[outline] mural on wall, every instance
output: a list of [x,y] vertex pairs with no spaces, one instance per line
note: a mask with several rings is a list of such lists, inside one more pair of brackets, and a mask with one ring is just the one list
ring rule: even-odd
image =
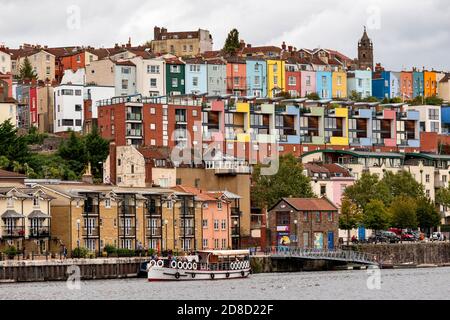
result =
[[317,249],[322,250],[324,246],[324,244],[323,233],[314,233],[314,248]]

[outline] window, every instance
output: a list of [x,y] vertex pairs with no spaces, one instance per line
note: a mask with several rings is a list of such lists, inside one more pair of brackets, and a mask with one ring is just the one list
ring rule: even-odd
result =
[[439,114],[439,110],[437,109],[429,109],[429,120],[440,120]]
[[292,76],[290,76],[289,79],[289,85],[294,86],[296,85],[296,77]]
[[190,45],[189,47],[189,51],[192,52],[193,52],[193,45]]
[[203,248],[206,249],[208,248],[208,239],[203,239]]
[[193,77],[192,80],[192,84],[194,87],[198,86],[198,77]]
[[176,78],[172,78],[172,87],[176,88],[177,86],[178,88],[178,79]]
[[274,76],[273,81],[274,85],[277,86],[278,84],[278,76]]
[[239,65],[235,64],[233,66],[233,70],[234,72],[238,72],[239,70]]
[[150,81],[150,87],[152,88],[156,88],[157,86],[157,79],[155,78],[151,78]]
[[127,79],[123,79],[122,82],[122,88],[123,90],[127,90],[128,88],[128,83],[129,83]]
[[111,200],[109,199],[105,199],[105,207],[107,208],[111,208]]
[[46,74],[49,75],[50,75],[51,71],[51,68],[50,67],[46,67]]
[[77,112],[81,112],[82,110],[82,106],[80,105],[75,105],[75,111]]
[[39,197],[34,197],[33,200],[33,207],[34,207],[36,208],[40,206],[40,201]]
[[170,68],[171,73],[180,73],[181,71],[181,67],[178,65],[171,65]]
[[205,219],[203,220],[202,221],[202,226],[204,229],[208,228],[208,221],[209,220]]
[[81,126],[82,124],[82,120],[80,119],[76,119],[75,122],[75,126]]
[[426,177],[426,183],[430,183],[430,175],[428,174],[424,177]]
[[321,221],[321,213],[319,212],[315,212],[315,221],[316,223],[320,223]]
[[342,76],[338,76],[337,79],[337,85],[340,86],[342,85]]
[[259,72],[259,66],[260,66],[257,62],[255,65],[254,71],[255,69],[255,72]]
[[172,201],[168,201],[167,204],[167,208],[169,209],[173,209],[173,202]]
[[76,90],[75,91],[75,95],[77,96],[81,96],[82,94],[82,90],[78,90],[80,89]]
[[72,96],[74,95],[74,90],[68,89],[62,89],[61,91],[61,95]]
[[159,74],[160,72],[160,66],[156,65],[148,65],[147,68],[147,72],[153,74]]
[[217,231],[219,230],[219,220],[214,220],[214,230]]
[[226,220],[222,220],[221,226],[222,230],[226,230],[227,226],[227,224]]
[[326,185],[321,185],[320,188],[320,192],[321,196],[326,196],[327,192],[327,188]]
[[333,222],[333,213],[332,212],[328,212],[327,217],[328,215],[328,222]]
[[222,239],[222,249],[226,249],[227,247],[227,240],[226,239]]
[[190,65],[190,71],[193,72],[199,72],[201,71],[200,66],[201,65]]
[[278,72],[278,64],[274,64],[273,67],[273,71],[274,73]]
[[218,210],[222,210],[223,206],[222,202],[218,202],[217,205]]
[[260,76],[255,76],[254,80],[254,84],[255,86],[259,86],[260,84]]
[[131,68],[127,67],[122,67],[121,70],[122,74],[130,74],[131,72]]
[[311,85],[311,76],[306,76],[306,85],[309,86]]
[[63,119],[62,122],[62,126],[73,126],[74,124],[74,123],[73,119]]

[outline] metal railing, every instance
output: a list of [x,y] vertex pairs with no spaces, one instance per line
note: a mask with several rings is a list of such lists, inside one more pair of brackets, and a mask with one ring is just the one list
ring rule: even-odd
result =
[[372,254],[361,252],[342,250],[329,250],[311,249],[303,248],[281,247],[272,247],[267,250],[270,255],[274,257],[289,257],[305,259],[324,260],[330,260],[343,261],[351,263],[372,264],[379,264],[377,256]]
[[3,227],[2,230],[1,236],[5,238],[20,238],[25,236],[25,228],[23,227]]
[[49,227],[31,227],[29,230],[29,237],[32,238],[43,238],[50,237],[50,231]]

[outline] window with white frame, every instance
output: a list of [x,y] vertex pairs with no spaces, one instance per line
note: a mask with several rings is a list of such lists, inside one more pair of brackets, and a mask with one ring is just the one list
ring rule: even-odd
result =
[[150,81],[150,87],[152,88],[156,88],[157,86],[157,79],[155,78],[151,78]]

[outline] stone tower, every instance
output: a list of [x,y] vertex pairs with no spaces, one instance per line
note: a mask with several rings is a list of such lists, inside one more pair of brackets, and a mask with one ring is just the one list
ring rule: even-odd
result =
[[361,39],[358,44],[358,68],[361,70],[366,70],[370,67],[370,70],[374,70],[374,61],[373,48],[373,44],[367,33],[366,27],[364,27],[364,33]]

